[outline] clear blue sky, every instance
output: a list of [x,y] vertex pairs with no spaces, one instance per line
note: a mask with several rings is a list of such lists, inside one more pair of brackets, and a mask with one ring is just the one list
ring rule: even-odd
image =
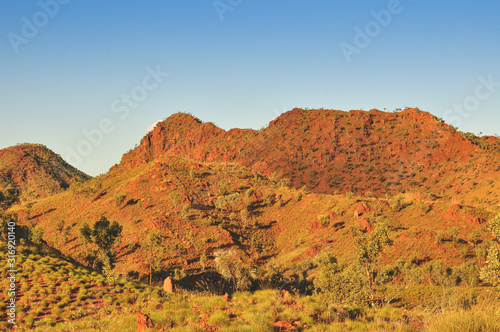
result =
[[[321,107],[345,110],[374,108],[391,110],[408,106],[418,107],[459,126],[460,130],[488,134],[500,133],[500,3],[495,1],[396,1],[242,0],[124,1],[66,0],[16,1],[0,1],[0,149],[26,141],[44,144],[91,176],[104,173],[146,134],[148,126],[179,111],[190,112],[205,121],[211,121],[223,128],[261,128],[284,111],[297,107]],[[69,156],[69,148],[78,153],[78,148],[87,155],[77,158]],[[102,138],[94,132],[100,125],[104,130]],[[123,99],[134,92],[136,101]],[[83,134],[85,130],[92,136],[93,142]],[[155,80],[149,72],[159,71]],[[379,13],[378,22],[372,12]]]

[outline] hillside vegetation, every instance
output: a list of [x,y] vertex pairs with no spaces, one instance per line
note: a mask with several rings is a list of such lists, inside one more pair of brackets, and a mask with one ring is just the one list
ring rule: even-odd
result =
[[[400,112],[313,110],[295,109],[282,115],[260,131],[234,129],[226,131],[184,113],[174,114],[149,133],[107,173],[92,179],[68,166],[44,147],[25,145],[0,151],[0,165],[13,165],[16,157],[21,166],[7,177],[0,214],[4,231],[8,220],[17,220],[19,241],[28,247],[20,255],[29,272],[20,284],[35,285],[33,274],[54,293],[67,294],[63,310],[53,310],[62,299],[50,300],[42,311],[30,303],[40,303],[44,291],[20,292],[23,318],[31,317],[24,327],[45,326],[63,329],[112,329],[133,324],[135,310],[149,313],[159,330],[215,331],[368,330],[447,331],[446,321],[454,321],[466,330],[500,330],[496,322],[500,273],[500,218],[499,191],[500,154],[497,150],[498,138],[461,133],[430,114],[414,108]],[[161,288],[164,278],[171,276],[177,292],[166,294]],[[49,183],[60,183],[59,187],[50,188]]]
[[142,139],[139,147],[124,155],[119,168],[125,169],[153,160],[159,156],[167,155],[178,156],[200,161],[235,162],[263,175],[270,176],[275,173],[278,178],[288,178],[292,187],[299,188],[305,186],[310,191],[330,194],[351,192],[359,194],[370,192],[380,197],[388,193],[392,195],[408,191],[417,191],[447,198],[459,197],[469,201],[483,199],[493,206],[499,202],[497,176],[500,166],[500,156],[495,149],[500,140],[494,137],[478,138],[470,134],[462,134],[427,112],[410,108],[399,112],[387,113],[376,110],[366,111],[309,110],[297,109],[287,112],[270,122],[269,126],[259,131],[236,129],[225,131],[186,114],[175,114],[157,125],[155,129]]

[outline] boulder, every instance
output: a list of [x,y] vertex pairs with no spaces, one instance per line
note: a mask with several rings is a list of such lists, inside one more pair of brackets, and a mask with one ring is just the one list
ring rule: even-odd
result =
[[174,291],[174,287],[173,282],[171,277],[169,276],[164,280],[163,289],[166,293],[173,293]]

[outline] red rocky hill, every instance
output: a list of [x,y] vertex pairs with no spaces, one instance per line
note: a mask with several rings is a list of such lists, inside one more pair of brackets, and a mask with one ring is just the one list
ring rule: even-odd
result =
[[229,161],[238,163],[262,174],[288,178],[296,189],[306,185],[309,190],[320,193],[372,193],[378,196],[408,191],[418,191],[434,197],[473,199],[483,196],[492,206],[498,202],[498,195],[485,195],[497,185],[496,181],[500,167],[500,154],[496,150],[499,140],[493,137],[478,138],[473,135],[460,133],[429,113],[412,108],[399,112],[389,113],[376,110],[366,111],[309,110],[295,109],[285,113],[269,123],[268,127],[259,131],[244,129],[223,130],[210,123],[204,123],[188,114],[175,114],[157,125],[155,129],[142,139],[140,146],[123,156],[121,164],[116,168],[124,170],[153,160],[162,155],[178,156],[199,161]]
[[[273,261],[295,269],[324,249],[330,251],[343,261],[351,261],[355,254],[350,227],[362,228],[368,231],[379,224],[388,223],[394,243],[382,260],[386,263],[402,258],[421,264],[438,258],[451,267],[473,257],[475,243],[491,237],[482,225],[498,211],[500,155],[494,148],[495,138],[485,146],[485,140],[458,132],[430,114],[411,108],[399,113],[295,109],[282,115],[260,131],[235,129],[226,131],[186,114],[174,114],[145,136],[138,147],[123,156],[121,163],[104,175],[71,186],[70,190],[36,202],[29,208],[18,204],[11,209],[19,214],[20,223],[42,226],[47,244],[84,263],[93,249],[79,237],[79,230],[86,222],[91,226],[103,216],[123,226],[122,238],[118,249],[117,272],[130,274],[147,272],[143,240],[152,229],[160,232],[165,250],[162,263],[165,269],[201,270],[200,256],[205,255],[211,259],[213,252],[221,248],[234,247],[253,265],[262,265]],[[29,149],[12,148],[19,156],[20,170],[37,169]],[[15,183],[25,184],[27,180],[15,182],[19,175],[9,177]],[[478,232],[478,241],[471,239],[474,231]],[[296,188],[288,188],[285,178]],[[337,191],[341,194],[326,195]]]

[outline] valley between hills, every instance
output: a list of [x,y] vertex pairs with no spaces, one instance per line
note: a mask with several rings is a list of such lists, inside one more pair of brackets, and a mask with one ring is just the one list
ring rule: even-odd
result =
[[[21,144],[0,151],[0,220],[2,224],[2,241],[6,241],[10,222],[16,224],[16,320],[20,329],[46,331],[136,331],[137,311],[149,316],[156,331],[428,331],[500,331],[500,241],[500,138],[461,132],[430,113],[412,107],[396,112],[296,108],[279,116],[262,130],[240,129],[225,130],[185,113],[174,114],[161,122],[105,174],[93,178],[81,172],[43,145]],[[9,328],[7,291],[0,296],[0,327]],[[174,291],[164,289],[164,279],[173,280]],[[9,256],[6,249],[0,256],[5,267]],[[4,277],[0,282],[5,291],[11,282]]]

